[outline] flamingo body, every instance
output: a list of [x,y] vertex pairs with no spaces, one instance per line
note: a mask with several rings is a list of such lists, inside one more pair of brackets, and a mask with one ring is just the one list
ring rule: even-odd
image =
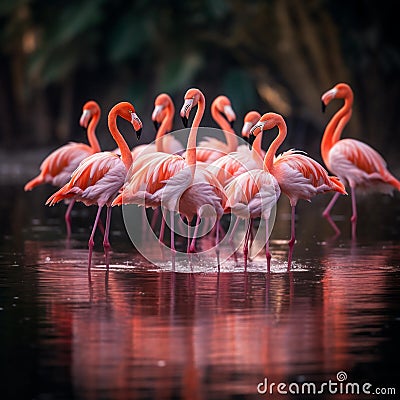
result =
[[[321,98],[324,112],[326,106],[334,99],[343,99],[345,104],[335,113],[327,125],[321,143],[321,154],[325,164],[330,171],[335,174],[346,184],[351,187],[352,211],[351,221],[352,229],[352,239],[356,238],[357,213],[356,196],[356,190],[367,192],[375,191],[385,193],[392,194],[394,189],[400,190],[400,181],[393,176],[388,170],[384,159],[379,153],[367,144],[358,140],[349,138],[341,139],[341,135],[344,129],[351,117],[353,101],[354,96],[351,87],[345,83],[339,83],[323,94]],[[329,215],[338,197],[335,195],[322,214],[328,221],[337,234],[340,234],[340,230]]]

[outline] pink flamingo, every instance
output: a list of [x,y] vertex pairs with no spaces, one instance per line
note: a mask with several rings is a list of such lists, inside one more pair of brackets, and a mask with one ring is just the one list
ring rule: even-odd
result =
[[46,204],[53,205],[62,200],[71,198],[77,201],[83,202],[86,206],[97,205],[98,209],[88,244],[89,248],[89,258],[88,265],[90,269],[94,242],[94,236],[103,206],[107,206],[106,228],[104,234],[103,245],[105,252],[107,265],[108,265],[109,235],[111,216],[111,211],[110,204],[124,184],[127,173],[131,167],[132,163],[132,154],[126,142],[117,127],[117,115],[128,121],[132,124],[139,140],[142,127],[142,123],[136,114],[135,109],[132,104],[125,102],[120,102],[111,109],[108,116],[108,124],[110,132],[118,146],[121,153],[121,157],[112,152],[100,152],[92,155],[84,159],[73,173],[69,182],[56,192],[47,200]]
[[[261,117],[259,121],[251,130],[251,134],[256,135],[265,130],[269,130],[277,126],[279,131],[278,135],[271,144],[265,156],[264,161],[265,168],[276,178],[282,191],[289,199],[291,207],[291,238],[289,242],[288,269],[290,269],[292,260],[293,249],[295,241],[295,210],[298,200],[302,199],[310,201],[315,195],[331,191],[336,191],[337,193],[346,194],[345,188],[338,178],[329,176],[324,167],[316,161],[301,152],[294,150],[290,150],[281,154],[276,157],[276,152],[285,139],[287,132],[287,126],[282,116],[275,113],[266,113]],[[267,258],[272,256],[268,253]]]
[[[152,207],[163,206],[171,212],[171,252],[175,253],[174,228],[174,212],[177,211],[190,222],[197,213],[197,222],[193,241],[197,234],[196,230],[200,218],[212,216],[206,206],[209,205],[215,211],[217,218],[217,226],[223,213],[224,201],[224,190],[216,178],[196,161],[196,143],[197,133],[205,108],[205,99],[203,93],[198,88],[192,88],[185,93],[185,101],[180,113],[182,118],[187,120],[192,109],[198,106],[188,137],[186,151],[186,157],[158,152],[141,156],[133,165],[131,177],[121,192],[112,203],[113,206],[132,203]],[[194,241],[188,247],[193,250]],[[218,233],[215,241],[218,245]]]
[[161,93],[156,98],[154,102],[154,109],[152,115],[152,119],[154,124],[157,129],[157,134],[155,139],[155,143],[139,145],[132,149],[133,162],[140,156],[147,153],[162,152],[173,154],[182,152],[184,149],[181,143],[172,135],[166,135],[172,131],[175,111],[174,103],[169,95],[165,93]]
[[[333,99],[344,99],[344,105],[336,113],[332,118],[326,127],[321,143],[321,154],[324,162],[328,169],[342,180],[346,185],[350,186],[352,201],[352,214],[351,218],[352,232],[352,239],[356,238],[357,211],[356,200],[356,189],[367,191],[376,191],[389,194],[392,194],[394,189],[400,190],[400,183],[387,169],[385,160],[378,152],[368,145],[358,140],[349,138],[341,139],[342,131],[352,116],[353,92],[349,85],[343,83],[339,83],[322,95],[322,100],[323,112],[325,108]],[[331,218],[330,213],[338,198],[336,193],[322,214],[328,221],[337,234],[340,234],[340,230]]]
[[270,173],[268,168],[267,157],[273,150],[271,146],[265,157],[261,167],[245,171],[235,177],[225,186],[225,190],[227,198],[225,212],[230,212],[236,215],[236,218],[249,219],[249,221],[244,240],[243,251],[245,271],[247,269],[247,265],[250,235],[252,229],[253,219],[260,217],[264,219],[266,224],[266,250],[267,264],[268,272],[270,269],[270,256],[268,242],[269,244],[269,220],[271,211],[276,204],[280,196],[281,191],[277,181],[274,176]]
[[[47,156],[40,165],[40,174],[28,182],[24,187],[24,191],[29,191],[37,186],[48,182],[54,186],[60,187],[67,183],[70,178],[72,173],[83,159],[90,155],[101,151],[100,146],[96,136],[96,130],[100,117],[100,108],[97,102],[90,100],[83,107],[83,111],[80,120],[80,126],[87,128],[87,135],[89,144],[71,142],[62,146]],[[75,200],[70,200],[65,215],[65,220],[67,231],[67,237],[69,238],[71,234],[71,213]]]
[[[206,163],[210,163],[222,156],[231,152],[236,151],[238,144],[237,137],[232,127],[233,122],[237,119],[232,107],[231,103],[227,96],[220,95],[213,100],[211,107],[211,114],[214,120],[224,132],[226,143],[216,138],[208,137],[201,141],[197,147],[196,154],[197,161]],[[187,122],[184,122],[185,126],[187,126]]]

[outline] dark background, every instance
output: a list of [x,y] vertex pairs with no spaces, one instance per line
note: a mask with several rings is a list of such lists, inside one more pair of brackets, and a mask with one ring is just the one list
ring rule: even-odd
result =
[[[150,142],[155,135],[150,119],[154,98],[164,90],[174,98],[177,110],[181,107],[184,94],[189,87],[197,86],[204,92],[209,106],[215,95],[224,94],[229,96],[239,119],[235,127],[238,132],[246,112],[255,108],[261,112],[273,111],[283,114],[288,124],[288,137],[281,151],[292,147],[301,148],[320,161],[319,145],[324,128],[330,117],[341,105],[340,100],[332,103],[325,114],[321,113],[320,100],[321,94],[340,81],[348,82],[354,90],[355,100],[353,118],[343,134],[364,140],[383,154],[395,175],[400,167],[397,156],[399,128],[398,118],[400,54],[397,40],[398,16],[394,1],[309,0],[305,1],[275,0],[254,1],[238,0],[179,1],[63,0],[2,0],[0,7],[0,142],[3,153],[10,154],[10,150],[26,149],[53,149],[70,140],[84,141],[85,137],[78,123],[83,104],[90,99],[96,99],[104,110],[98,130],[103,149],[115,148],[114,143],[107,133],[106,114],[116,102],[127,100],[133,102],[144,124],[143,142]],[[203,125],[214,126],[207,109]],[[177,118],[175,127],[182,128]]]

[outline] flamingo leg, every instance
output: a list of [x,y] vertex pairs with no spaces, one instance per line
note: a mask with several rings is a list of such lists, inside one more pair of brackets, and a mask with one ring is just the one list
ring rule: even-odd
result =
[[163,243],[165,228],[166,222],[163,215],[161,215],[161,224],[159,238],[159,242],[162,243]]
[[68,205],[65,215],[65,219],[67,234],[67,239],[69,239],[71,235],[71,212],[73,207],[75,203],[75,199],[71,199],[70,203]]
[[323,217],[326,218],[329,223],[334,230],[337,236],[338,235],[340,234],[340,231],[338,227],[332,219],[330,215],[330,213],[332,209],[340,195],[339,191],[338,193],[337,191],[332,198],[328,205],[323,212]]
[[288,270],[290,270],[292,261],[292,258],[295,241],[295,207],[297,206],[293,205],[290,207],[292,208],[291,213],[291,238],[288,243],[289,245],[288,264]]
[[156,208],[153,213],[151,221],[151,227],[154,233],[156,225],[159,213],[159,208]]
[[[189,247],[189,252],[191,253],[195,253],[196,251],[196,245],[195,247],[197,237],[200,224],[201,219],[199,215],[197,215],[196,221],[196,225],[194,231],[193,237]],[[189,236],[188,237],[189,239]]]
[[244,262],[244,266],[246,272],[247,270],[248,254],[249,246],[249,242],[250,232],[252,228],[253,219],[251,218],[250,217],[248,227],[245,236],[243,250]]
[[105,254],[106,263],[107,269],[109,266],[109,251],[110,247],[109,236],[111,217],[111,211],[112,211],[110,206],[107,206],[106,223],[106,224],[103,241],[103,246]]
[[352,239],[354,240],[356,239],[356,235],[357,217],[357,212],[356,197],[355,188],[353,187],[351,187],[352,207],[351,226],[352,224]]
[[175,270],[175,257],[176,253],[175,244],[175,226],[174,215],[174,211],[170,211],[170,245],[171,251],[172,267],[174,272]]
[[98,210],[96,216],[92,230],[89,240],[88,244],[89,250],[88,268],[90,268],[91,267],[92,255],[94,244],[94,235],[99,221],[102,208],[102,206],[98,206]]
[[269,219],[266,218],[266,243],[265,247],[266,253],[267,267],[267,271],[270,272],[271,255],[270,251],[269,250]]
[[216,231],[216,236],[215,243],[217,259],[218,272],[220,272],[220,257],[219,242],[220,224],[220,220],[218,217],[216,223],[217,224]]

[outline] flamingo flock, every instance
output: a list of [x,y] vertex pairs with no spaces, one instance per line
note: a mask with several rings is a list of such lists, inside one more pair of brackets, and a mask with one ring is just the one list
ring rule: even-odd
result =
[[[175,215],[179,214],[188,226],[186,252],[191,253],[197,252],[197,241],[200,222],[204,219],[215,219],[215,227],[207,234],[212,235],[219,269],[220,236],[225,233],[220,222],[227,216],[235,216],[236,220],[230,234],[230,244],[240,219],[246,221],[245,237],[241,240],[244,267],[247,271],[254,219],[265,221],[265,251],[267,272],[271,269],[272,256],[269,243],[271,215],[282,193],[288,198],[291,208],[291,233],[287,261],[288,271],[292,265],[295,236],[295,209],[299,199],[310,201],[318,194],[333,192],[333,197],[322,213],[338,236],[340,232],[330,213],[339,196],[347,194],[345,186],[350,188],[352,208],[352,239],[356,237],[357,210],[356,203],[356,189],[389,193],[400,189],[400,182],[389,172],[382,156],[369,145],[351,138],[341,138],[341,134],[351,117],[354,93],[348,84],[340,82],[321,96],[323,110],[335,99],[343,99],[344,103],[327,124],[321,143],[321,154],[324,166],[303,151],[293,149],[276,155],[288,133],[284,116],[269,111],[262,115],[252,109],[244,118],[241,135],[250,145],[239,145],[238,135],[232,127],[237,117],[227,96],[218,96],[211,104],[211,115],[222,131],[226,141],[208,137],[198,143],[198,134],[206,108],[206,97],[199,88],[191,88],[185,93],[180,113],[183,124],[187,128],[190,114],[195,110],[195,115],[190,127],[186,143],[181,143],[172,135],[175,107],[170,95],[162,93],[156,97],[151,118],[157,131],[155,143],[148,145],[140,145],[130,148],[117,126],[118,116],[129,122],[139,140],[143,124],[132,103],[123,101],[113,106],[108,115],[108,129],[118,148],[112,151],[101,151],[95,130],[100,118],[100,108],[96,101],[88,101],[83,108],[80,125],[87,128],[88,143],[69,143],[52,152],[40,165],[40,174],[25,185],[25,192],[41,184],[48,183],[60,188],[45,202],[50,206],[62,201],[68,204],[65,219],[68,238],[71,234],[71,210],[75,202],[83,202],[87,206],[94,205],[98,207],[88,243],[88,267],[92,264],[95,231],[99,223],[102,209],[106,206],[106,224],[103,230],[103,244],[106,262],[108,267],[110,243],[109,238],[112,207],[133,204],[154,209],[157,217],[159,209],[163,209],[159,241],[164,243],[165,215],[170,215],[170,247],[172,256],[176,254]],[[279,131],[267,149],[262,149],[262,138],[275,128]],[[190,235],[191,222],[195,222],[194,233]]]

